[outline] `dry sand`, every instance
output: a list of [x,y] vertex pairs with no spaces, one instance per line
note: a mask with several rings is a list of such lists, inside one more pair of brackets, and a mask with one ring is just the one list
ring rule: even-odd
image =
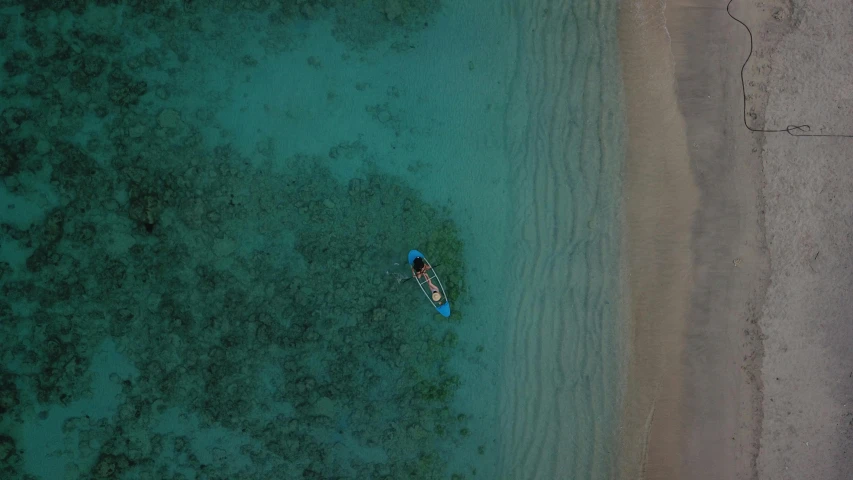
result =
[[[767,238],[771,266],[770,285],[759,324],[765,337],[762,374],[764,390],[761,446],[757,464],[759,478],[819,480],[853,479],[853,277],[853,138],[794,138],[780,134],[767,136],[762,158],[766,179],[765,185]],[[758,41],[770,53],[765,57],[770,68],[765,118],[768,128],[808,122],[814,132],[853,135],[853,61],[849,54],[853,41],[853,4],[848,0],[797,1],[794,9],[779,16],[790,32],[779,40],[771,36],[772,48],[765,37]]]
[[[849,346],[853,333],[853,146],[853,138],[794,138],[785,134],[753,134],[743,127],[740,68],[750,46],[747,32],[725,14],[726,1],[670,0],[665,7],[654,1],[630,2],[623,5],[622,46],[631,133],[626,178],[631,283],[636,331],[626,413],[623,478],[722,479],[853,479],[853,350]],[[756,49],[746,71],[748,120],[753,127],[782,128],[790,124],[810,123],[814,132],[853,134],[853,62],[845,53],[853,43],[853,5],[847,0],[735,2],[731,11],[753,29]],[[670,180],[682,146],[700,197],[689,228],[684,228],[681,210],[663,202],[690,190],[657,190],[648,173],[659,171],[661,184]],[[676,79],[677,110],[685,122],[683,127],[672,117],[670,97],[659,98],[648,80],[657,71],[660,91]],[[648,253],[656,241],[680,249],[678,238],[686,239],[687,267],[679,251]],[[676,272],[689,272],[691,282],[679,289],[671,281]],[[653,214],[645,209],[656,203],[670,213]],[[652,147],[642,140],[657,132],[659,144]],[[646,123],[649,113],[661,115],[663,122]],[[655,231],[644,230],[640,221],[654,222]],[[689,293],[688,307],[680,301],[681,289]],[[663,148],[673,156],[670,160],[654,154]],[[662,103],[648,109],[651,100]]]

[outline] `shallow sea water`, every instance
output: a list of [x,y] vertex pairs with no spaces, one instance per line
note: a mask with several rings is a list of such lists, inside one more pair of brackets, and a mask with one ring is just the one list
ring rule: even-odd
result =
[[[620,257],[621,88],[616,40],[616,2],[470,2],[465,5],[407,2],[116,2],[0,3],[1,154],[0,307],[0,477],[5,478],[117,478],[198,479],[239,478],[613,478],[622,383]],[[411,247],[423,251],[441,277],[454,311],[449,319],[438,316],[411,277],[405,255]]]

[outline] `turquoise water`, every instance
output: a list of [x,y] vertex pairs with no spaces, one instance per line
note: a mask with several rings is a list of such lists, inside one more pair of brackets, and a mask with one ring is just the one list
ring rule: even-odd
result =
[[[622,126],[615,2],[562,4],[476,1],[463,5],[387,0],[372,2],[254,2],[75,2],[0,4],[2,151],[0,301],[0,473],[3,478],[139,478],[143,479],[294,478],[613,478],[622,383],[619,269]],[[425,252],[443,281],[454,312],[448,320],[436,314],[413,280],[405,258],[411,247]]]
[[501,390],[501,473],[507,478],[614,478],[617,474],[617,436],[625,352],[619,274],[620,227],[619,214],[620,170],[623,155],[620,69],[616,40],[616,2],[575,2],[571,5],[532,4],[511,8],[518,53],[509,90],[510,101],[506,123],[506,152],[511,165],[513,211],[510,236],[515,278],[525,287],[513,291],[508,312]]

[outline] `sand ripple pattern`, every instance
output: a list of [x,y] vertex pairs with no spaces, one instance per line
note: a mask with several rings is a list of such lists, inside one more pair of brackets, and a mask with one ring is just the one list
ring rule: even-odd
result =
[[503,4],[513,26],[517,67],[508,82],[510,101],[506,121],[506,146],[512,166],[514,206],[512,214],[514,264],[512,274],[519,280],[511,298],[500,411],[502,424],[500,479],[609,479],[614,471],[615,418],[620,407],[619,385],[622,350],[618,335],[619,174],[623,153],[622,139],[623,121],[616,34],[617,4],[583,0],[566,2],[529,1]]

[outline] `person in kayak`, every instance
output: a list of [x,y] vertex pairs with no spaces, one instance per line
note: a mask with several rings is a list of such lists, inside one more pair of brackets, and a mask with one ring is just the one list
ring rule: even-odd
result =
[[430,277],[426,272],[432,268],[424,262],[423,258],[419,257],[416,257],[413,262],[412,272],[414,277],[420,279],[425,278],[429,286],[432,293],[432,300],[436,302],[440,301],[441,297],[439,290],[432,282]]

